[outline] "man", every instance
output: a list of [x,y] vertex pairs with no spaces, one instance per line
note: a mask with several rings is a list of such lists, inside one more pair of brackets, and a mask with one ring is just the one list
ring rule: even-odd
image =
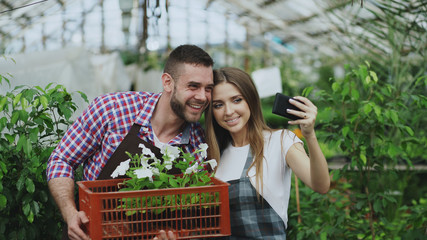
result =
[[[73,239],[89,239],[82,229],[84,224],[88,223],[88,219],[84,212],[77,210],[74,199],[74,179],[73,171],[78,165],[84,164],[84,180],[94,180],[98,178],[107,162],[121,143],[137,125],[137,137],[160,148],[163,144],[180,145],[186,152],[194,152],[199,145],[204,142],[204,135],[203,130],[198,122],[203,112],[209,104],[213,85],[213,61],[207,53],[195,45],[182,45],[172,51],[166,63],[162,76],[163,92],[158,94],[143,92],[129,92],[108,94],[97,98],[90,105],[68,130],[48,161],[47,170],[47,178],[50,191],[55,200],[68,227],[68,238]],[[202,161],[201,156],[196,156],[197,161]]]

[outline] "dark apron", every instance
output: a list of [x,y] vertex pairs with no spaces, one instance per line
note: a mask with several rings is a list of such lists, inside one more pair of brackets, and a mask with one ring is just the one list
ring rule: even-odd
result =
[[259,200],[257,197],[256,190],[251,183],[249,178],[247,175],[247,171],[253,160],[250,150],[243,170],[239,179],[228,181],[230,183],[229,190],[230,217],[231,229],[231,236],[223,238],[221,239],[234,240],[263,239],[268,240],[282,240],[286,239],[286,229],[282,219],[261,195]]
[[[143,144],[153,152],[158,159],[162,160],[161,156],[160,149],[156,147],[152,144],[143,140],[138,136],[141,126],[137,124],[133,124],[130,130],[118,147],[116,149],[101,171],[97,178],[99,180],[111,179],[111,175],[120,163],[129,159],[129,156],[125,153],[128,152],[133,155],[137,153],[141,154],[142,150],[139,146],[139,144]],[[66,224],[64,224],[62,238],[62,240],[68,240],[68,228]],[[167,172],[170,174],[176,174],[180,173],[180,170],[174,167]],[[78,196],[75,202],[78,210]],[[125,176],[121,176],[124,178]]]

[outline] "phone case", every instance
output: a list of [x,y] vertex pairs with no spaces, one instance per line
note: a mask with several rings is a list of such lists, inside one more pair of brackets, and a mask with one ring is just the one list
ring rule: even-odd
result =
[[294,120],[301,119],[300,117],[290,114],[285,110],[287,109],[293,109],[298,111],[302,111],[300,109],[288,102],[291,97],[286,96],[280,93],[276,93],[275,100],[273,106],[273,108],[272,113]]

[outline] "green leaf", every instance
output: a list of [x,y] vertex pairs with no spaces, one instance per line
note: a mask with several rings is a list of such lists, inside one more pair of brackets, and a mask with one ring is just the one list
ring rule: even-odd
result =
[[20,114],[19,111],[13,111],[11,121],[12,124],[15,125],[19,119]]
[[66,107],[62,105],[60,105],[59,108],[67,120],[68,119],[70,118],[72,114],[71,110]]
[[373,106],[374,110],[374,111],[378,118],[381,114],[381,107],[377,105],[375,105]]
[[410,136],[414,136],[414,131],[408,126],[406,126],[404,127],[406,131],[407,131]]
[[375,212],[378,212],[376,213],[382,212],[382,210],[381,201],[377,200],[378,201],[374,201],[373,207]]
[[15,135],[7,134],[8,133],[4,134],[4,135],[7,139],[9,142],[9,143],[13,144],[15,140]]
[[359,233],[357,235],[357,239],[365,239],[365,234]]
[[3,111],[4,108],[7,103],[7,97],[5,96],[1,98],[0,101],[0,112]]
[[25,124],[27,123],[29,116],[28,112],[24,110],[20,110],[19,113],[19,120],[23,121]]
[[16,186],[18,191],[21,191],[23,188],[25,184],[25,178],[21,175],[18,180]]
[[366,155],[364,153],[360,153],[360,158],[364,166],[366,166],[367,160]]
[[37,143],[38,141],[38,137],[39,129],[40,128],[37,127],[29,129],[30,134],[29,135],[30,141],[33,143]]
[[31,208],[29,203],[25,203],[23,207],[22,208],[23,212],[27,217],[29,215]]
[[204,184],[205,186],[206,184],[207,183],[208,183],[212,180],[208,177],[210,176],[204,175],[203,174],[200,178]]
[[157,189],[164,183],[161,181],[154,181],[153,184],[156,189]]
[[327,236],[327,232],[321,232],[320,235],[320,240],[327,240],[328,239]]
[[333,92],[337,92],[340,88],[340,85],[336,82],[335,81],[332,85],[332,88]]
[[365,201],[363,201],[359,200],[356,204],[356,209],[360,210],[365,204]]
[[7,123],[8,123],[8,119],[6,117],[2,117],[1,119],[0,117],[0,132],[2,132],[3,128],[6,127]]
[[34,214],[31,210],[27,216],[27,218],[28,222],[33,223],[34,219]]
[[369,62],[365,60],[365,63],[368,68],[370,68],[370,66]]
[[32,104],[34,107],[38,107],[40,103],[40,98],[36,98],[33,102],[33,104]]
[[388,147],[387,152],[389,155],[389,156],[393,158],[397,156],[401,150],[399,149],[401,148],[392,144],[391,143]]
[[86,103],[88,103],[89,102],[86,94],[80,91],[77,91]]
[[398,123],[398,119],[399,119],[398,115],[396,111],[392,110],[391,112],[390,110],[390,114],[391,120],[392,120],[394,124]]
[[159,179],[164,182],[168,182],[169,176],[169,175],[162,172],[159,174]]
[[13,101],[13,106],[17,106],[16,105],[21,99],[22,93],[20,93],[16,95]]
[[2,194],[0,194],[0,210],[5,208],[7,204],[7,200],[6,196],[5,196]]
[[40,101],[44,108],[45,110],[48,106],[48,100],[46,96],[40,96]]
[[171,178],[170,180],[169,178],[169,182],[172,187],[176,188],[180,187],[176,179]]
[[308,87],[303,90],[302,95],[303,96],[307,97],[312,91],[314,88],[313,86],[309,87]]
[[343,138],[344,136],[345,138],[350,130],[350,127],[348,126],[344,126],[342,129]]
[[344,85],[343,89],[341,93],[341,94],[343,98],[349,94],[350,88],[348,84],[347,84],[345,85]]
[[40,86],[35,86],[36,89],[43,93],[45,93],[45,89],[44,91]]
[[1,161],[0,162],[0,171],[1,169],[3,173],[7,174],[8,170],[5,163]]
[[32,204],[32,210],[34,211],[32,211],[36,216],[40,211],[40,206],[38,202],[37,201],[33,201]]
[[34,193],[35,189],[35,186],[33,180],[29,178],[28,177],[25,181],[26,190],[30,193]]
[[45,88],[45,90],[47,90],[55,83],[52,82],[48,84]]
[[22,109],[27,109],[29,105],[29,103],[27,99],[25,98],[21,98],[21,101],[20,99]]
[[370,76],[366,76],[365,81],[366,85],[369,85],[371,82],[371,77]]
[[352,89],[351,93],[352,97],[354,100],[358,100],[360,96],[359,91],[356,89]]
[[27,140],[26,136],[25,135],[21,135],[19,138],[18,142],[17,143],[17,150],[20,151],[25,147],[24,145],[26,144]]
[[367,116],[372,110],[372,106],[369,104],[365,104],[364,107],[364,111]]
[[32,146],[30,140],[31,139],[26,138],[25,143],[24,141],[23,147],[24,153],[28,156],[29,156],[32,150]]
[[378,82],[378,78],[376,73],[373,71],[369,71],[370,75],[371,76],[373,81],[376,83]]

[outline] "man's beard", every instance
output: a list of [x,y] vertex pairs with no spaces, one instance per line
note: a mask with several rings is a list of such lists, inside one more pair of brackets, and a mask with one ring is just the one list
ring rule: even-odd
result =
[[200,118],[200,115],[199,118],[194,120],[187,118],[187,116],[185,114],[185,102],[183,105],[176,97],[176,88],[171,98],[170,105],[175,114],[180,118],[187,122],[194,123],[194,122],[198,122]]

